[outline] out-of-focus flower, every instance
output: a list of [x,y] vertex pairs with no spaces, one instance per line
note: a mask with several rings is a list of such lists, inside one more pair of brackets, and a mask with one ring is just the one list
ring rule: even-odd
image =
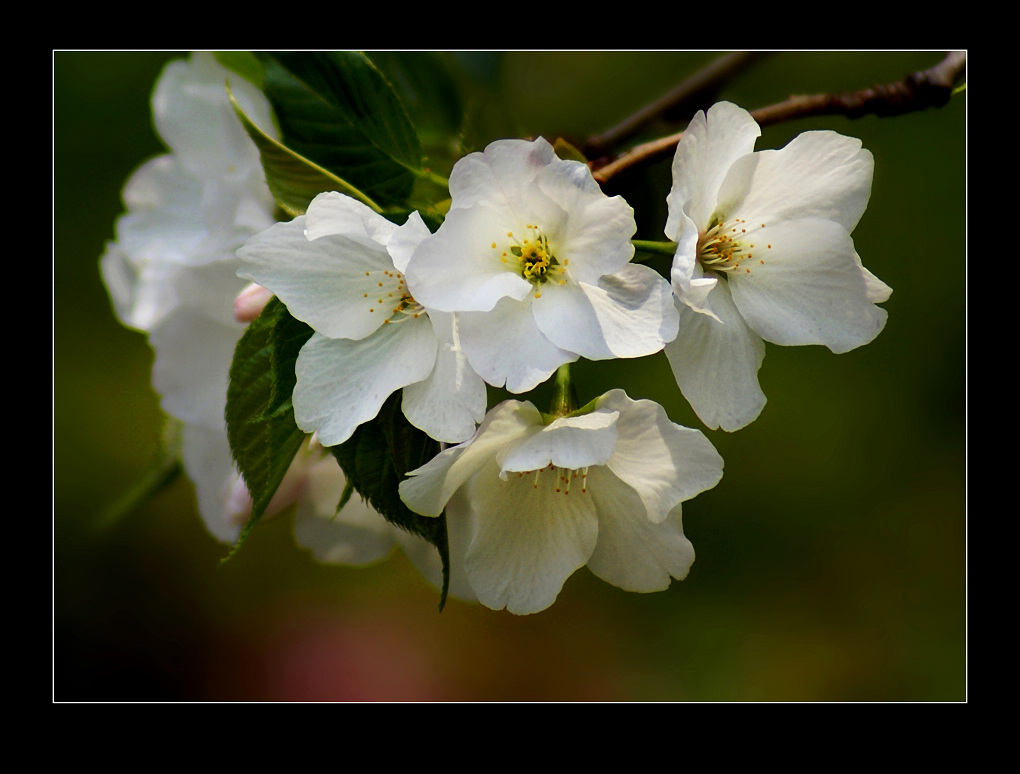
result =
[[446,509],[452,559],[463,564],[466,580],[483,605],[520,614],[538,612],[553,603],[567,577],[584,564],[600,578],[629,591],[647,592],[666,589],[672,577],[684,579],[694,559],[694,550],[682,531],[680,503],[715,485],[722,476],[722,459],[701,432],[673,424],[659,405],[647,400],[633,401],[620,389],[601,396],[590,413],[547,421],[530,402],[506,401],[490,411],[471,440],[445,450],[399,485],[401,497],[413,511],[434,517]]
[[345,442],[359,425],[375,417],[388,396],[403,387],[402,409],[408,420],[433,438],[450,443],[468,439],[484,415],[486,398],[483,380],[470,368],[459,347],[457,323],[452,315],[425,309],[410,292],[403,274],[412,251],[430,233],[416,212],[399,228],[357,200],[332,191],[315,197],[304,215],[252,237],[238,253],[245,264],[240,274],[276,294],[292,314],[316,331],[300,351],[296,366],[297,380],[293,395],[296,422],[305,432],[315,432],[322,445],[331,446]]
[[456,162],[450,178],[451,209],[437,233],[421,242],[407,267],[408,287],[420,303],[430,310],[459,313],[461,348],[473,367],[488,383],[516,392],[528,391],[550,376],[560,365],[583,357],[594,360],[636,357],[655,353],[676,336],[677,318],[667,283],[651,269],[629,263],[635,251],[630,241],[636,229],[632,208],[621,198],[605,196],[583,163],[557,159],[549,143],[541,138],[534,141],[506,140],[491,143],[483,153],[473,153]]
[[108,245],[100,266],[118,316],[125,325],[147,332],[182,302],[174,282],[177,273],[195,266],[224,261],[236,262],[235,251],[250,236],[273,225],[274,201],[266,185],[257,149],[247,136],[228,101],[225,88],[228,78],[235,97],[254,121],[270,134],[274,133],[268,101],[254,86],[219,65],[211,53],[195,52],[190,59],[169,62],[157,82],[152,99],[153,120],[159,134],[172,152],[144,163],[129,179],[122,194],[128,211],[116,221],[116,240]]
[[211,53],[196,52],[188,59],[167,64],[153,91],[152,108],[155,127],[172,152],[145,163],[129,178],[123,194],[127,212],[116,221],[116,240],[108,244],[100,268],[118,317],[124,325],[147,333],[155,354],[153,382],[164,410],[182,423],[182,463],[195,485],[200,511],[209,531],[225,543],[236,539],[241,526],[226,514],[237,473],[232,463],[223,423],[228,371],[234,348],[245,327],[234,319],[233,301],[246,284],[235,275],[240,263],[234,252],[249,236],[272,225],[275,204],[264,180],[257,148],[250,142],[227,99],[226,82],[246,111],[265,131],[274,132],[268,102],[256,88],[219,65]]
[[[351,565],[365,565],[384,558],[399,546],[412,564],[436,590],[441,589],[443,582],[442,564],[437,549],[425,540],[407,531],[393,526],[384,520],[371,506],[354,493],[338,514],[335,510],[343,491],[345,480],[336,462],[329,456],[316,458],[313,452],[305,458],[303,490],[297,502],[294,532],[297,544],[311,551],[316,560],[325,563]],[[450,566],[448,596],[463,601],[476,601],[476,596],[465,578],[462,563],[458,561]],[[311,448],[321,450],[316,443]]]
[[[268,102],[259,91],[218,64],[210,53],[194,53],[190,59],[168,63],[154,90],[152,111],[158,131],[173,152],[146,163],[128,180],[123,194],[128,211],[116,222],[116,241],[108,244],[100,268],[118,318],[127,326],[147,333],[155,354],[153,382],[164,410],[181,423],[183,467],[195,486],[199,510],[209,531],[222,542],[234,542],[251,513],[251,498],[232,460],[224,422],[228,373],[235,346],[244,329],[234,304],[247,283],[236,275],[242,264],[234,252],[251,236],[273,225],[274,202],[265,183],[257,150],[243,130],[228,102],[225,87],[228,77],[234,95],[263,130],[273,133]],[[321,561],[364,565],[392,552],[400,532],[355,496],[337,516],[336,510],[345,481],[337,463],[314,442],[300,451],[269,507],[269,514],[297,505],[295,538]],[[412,535],[399,535],[427,577],[435,578],[439,562],[435,549]],[[267,297],[256,289],[247,293],[241,305],[244,323],[255,317]]]
[[711,428],[738,429],[755,420],[766,402],[756,377],[765,352],[763,340],[784,345],[822,344],[839,354],[869,342],[885,327],[886,311],[874,305],[888,299],[892,290],[863,267],[850,234],[862,216],[870,196],[874,160],[859,140],[828,131],[804,132],[782,149],[752,152],[760,129],[747,111],[729,103],[718,103],[706,113],[698,112],[682,136],[673,163],[673,187],[668,197],[667,236],[678,243],[671,274],[681,320],[679,336],[664,348],[680,388],[702,421]]

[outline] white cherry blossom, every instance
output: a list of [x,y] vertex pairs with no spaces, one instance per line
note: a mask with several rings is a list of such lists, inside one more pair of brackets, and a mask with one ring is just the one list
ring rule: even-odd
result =
[[490,411],[470,441],[446,449],[400,484],[400,496],[411,509],[428,517],[446,511],[452,561],[462,564],[467,583],[485,606],[521,614],[540,611],[553,604],[567,577],[584,565],[600,578],[629,591],[647,592],[665,589],[673,578],[684,579],[694,559],[694,550],[682,531],[681,503],[714,486],[722,476],[722,459],[701,432],[673,424],[659,405],[647,400],[632,400],[620,389],[601,396],[590,413],[547,420],[530,402],[505,401]]
[[275,204],[264,179],[258,151],[245,133],[227,99],[226,84],[229,78],[233,93],[249,115],[267,131],[273,133],[268,101],[255,87],[220,66],[211,53],[195,52],[190,59],[170,62],[159,77],[152,98],[153,124],[172,152],[146,162],[126,181],[123,196],[127,211],[116,223],[116,240],[108,244],[99,265],[116,314],[123,324],[147,334],[155,353],[152,381],[164,411],[182,423],[182,464],[195,486],[200,512],[208,530],[221,541],[232,542],[241,530],[237,518],[230,515],[230,498],[238,475],[231,459],[223,421],[229,360],[245,327],[234,319],[232,302],[245,283],[235,275],[240,263],[234,252],[247,238],[272,225]]
[[[223,418],[229,368],[236,343],[244,330],[234,303],[246,283],[236,275],[242,264],[234,252],[251,236],[272,226],[275,205],[266,185],[257,150],[244,132],[227,98],[225,85],[229,77],[233,94],[263,129],[273,133],[268,102],[256,89],[218,64],[210,53],[195,52],[190,59],[169,62],[155,86],[152,110],[158,132],[173,152],[149,161],[130,177],[123,192],[127,212],[116,221],[116,241],[108,244],[100,266],[116,314],[123,324],[147,334],[155,353],[153,383],[165,412],[180,422],[182,466],[194,485],[199,512],[208,531],[222,542],[233,543],[251,514],[252,500],[232,459]],[[295,539],[323,562],[361,565],[383,558],[400,542],[429,579],[438,574],[438,555],[431,545],[390,525],[359,498],[353,496],[339,515],[335,511],[345,480],[338,464],[316,443],[300,451],[266,512],[268,516],[296,505]],[[248,321],[258,315],[253,305],[267,301],[266,295],[249,292]]]
[[323,446],[333,446],[348,440],[357,426],[375,417],[387,397],[403,387],[402,410],[411,423],[439,441],[458,442],[469,437],[484,414],[486,397],[483,380],[471,370],[460,349],[458,324],[452,315],[425,309],[411,293],[403,273],[412,251],[430,233],[416,212],[400,228],[355,199],[331,191],[315,197],[304,215],[255,236],[237,253],[245,264],[240,274],[277,294],[294,317],[305,322],[316,331],[302,349],[296,364],[297,380],[293,395],[297,425],[307,432],[315,432]]
[[753,152],[759,128],[748,112],[730,103],[719,103],[694,117],[679,143],[673,163],[673,184],[668,201],[667,236],[678,244],[670,276],[681,318],[679,336],[664,348],[682,392],[706,426],[733,431],[756,419],[766,400],[756,377],[765,353],[764,341],[785,345],[822,344],[838,354],[870,342],[885,327],[886,311],[874,305],[888,299],[892,290],[863,267],[850,235],[866,208],[871,189],[873,158],[859,140],[828,131],[803,132],[782,149]]
[[177,271],[214,262],[237,262],[234,252],[248,237],[273,225],[274,201],[265,182],[258,151],[248,138],[227,98],[226,85],[229,79],[234,96],[258,125],[274,136],[268,101],[253,85],[222,67],[209,52],[195,52],[190,59],[170,61],[159,77],[152,98],[153,121],[159,134],[172,152],[150,160],[131,175],[122,192],[127,211],[116,223],[116,240],[108,245],[100,266],[118,317],[127,325],[146,332],[182,302],[173,283]]
[[436,234],[422,241],[407,267],[408,285],[417,300],[430,309],[460,314],[460,346],[473,367],[488,383],[524,393],[548,378],[560,365],[584,357],[592,360],[639,357],[657,352],[677,333],[677,315],[671,301],[668,283],[647,267],[629,263],[635,251],[630,241],[636,229],[632,208],[620,197],[606,197],[583,163],[558,159],[549,143],[540,137],[534,141],[501,140],[458,161],[450,175],[451,209]]

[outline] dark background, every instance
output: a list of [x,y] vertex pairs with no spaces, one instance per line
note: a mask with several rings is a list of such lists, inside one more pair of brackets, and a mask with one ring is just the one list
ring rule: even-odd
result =
[[[621,592],[581,570],[569,579],[552,609],[525,618],[454,601],[437,614],[437,596],[400,554],[366,570],[318,565],[294,544],[286,516],[262,524],[238,556],[221,566],[226,550],[205,532],[183,478],[126,519],[104,523],[103,511],[144,473],[156,451],[162,419],[149,379],[152,357],[144,338],[117,325],[96,264],[121,209],[120,189],[132,169],[164,149],[151,127],[148,98],[168,53],[56,52],[54,60],[54,696],[58,700],[430,700],[960,701],[966,697],[965,344],[966,94],[942,108],[890,119],[825,117],[766,128],[757,148],[780,147],[801,130],[827,128],[861,138],[877,162],[871,202],[853,238],[866,266],[893,288],[887,329],[870,345],[838,357],[820,347],[769,347],[760,378],[769,401],[759,420],[738,433],[707,432],[727,464],[721,485],[685,505],[685,529],[699,555],[687,580],[649,596]],[[455,60],[462,73],[491,79],[471,91],[472,125],[480,142],[514,133],[581,138],[610,126],[712,59],[708,53],[528,53],[493,59],[472,54]],[[750,109],[777,102],[789,94],[855,89],[895,80],[940,61],[941,52],[786,53],[766,56],[718,95]],[[636,361],[579,365],[574,371],[583,402],[615,386],[662,403],[675,421],[699,428],[660,355]],[[668,160],[625,183],[621,191],[639,213],[640,238],[661,239],[670,174]],[[682,128],[659,124],[646,137]]]

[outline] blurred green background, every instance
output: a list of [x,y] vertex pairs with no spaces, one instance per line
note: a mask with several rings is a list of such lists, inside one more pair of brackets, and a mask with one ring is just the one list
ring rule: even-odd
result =
[[[893,288],[887,328],[873,344],[839,357],[820,347],[769,348],[760,377],[769,402],[759,420],[736,434],[708,432],[727,465],[720,486],[685,505],[685,528],[699,556],[687,580],[649,596],[623,592],[580,570],[568,580],[553,608],[522,618],[453,600],[437,614],[437,595],[399,553],[367,570],[319,565],[293,544],[287,517],[264,522],[237,557],[221,566],[226,550],[205,532],[184,479],[117,524],[100,526],[102,510],[140,478],[155,454],[163,418],[149,382],[152,356],[144,337],[117,325],[96,266],[121,210],[120,189],[133,168],[164,149],[151,126],[148,95],[170,53],[58,52],[54,55],[54,696],[58,700],[236,700],[959,701],[966,698],[965,331],[966,95],[941,108],[890,119],[826,117],[765,128],[758,149],[780,147],[801,130],[827,128],[860,138],[877,160],[872,200],[853,238],[866,266]],[[466,80],[477,143],[511,132],[580,138],[609,127],[712,59],[712,53],[530,52],[497,58],[466,54],[454,60]],[[933,66],[942,53],[788,53],[765,56],[717,95],[753,110],[796,94],[863,88]],[[612,387],[659,401],[675,421],[700,428],[660,355],[636,361],[580,364],[575,370],[582,402]],[[639,238],[661,239],[669,180],[668,159],[615,186],[638,211]],[[682,128],[661,124],[648,128],[645,138]]]

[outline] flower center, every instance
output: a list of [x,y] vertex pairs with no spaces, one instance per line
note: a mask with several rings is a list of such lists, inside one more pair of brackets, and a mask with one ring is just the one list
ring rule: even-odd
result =
[[376,279],[377,291],[362,293],[370,314],[382,313],[387,314],[384,324],[400,322],[407,319],[414,319],[424,313],[424,309],[413,297],[407,288],[404,276],[398,271],[385,270],[381,271],[366,271],[365,275]]
[[534,471],[517,472],[518,479],[527,476],[533,476],[533,487],[537,489],[541,484],[554,490],[554,493],[569,495],[573,484],[575,493],[579,491],[582,495],[587,494],[587,482],[588,466],[579,470],[554,467],[551,463],[544,468]]
[[[756,239],[754,233],[766,227],[764,223],[750,227],[745,220],[738,217],[728,222],[716,215],[712,220],[708,229],[699,236],[697,251],[697,259],[705,271],[751,273],[752,264],[762,265],[765,263],[760,239]],[[758,244],[758,258],[754,259],[756,244]],[[765,244],[764,249],[771,249],[771,244]]]
[[[512,242],[500,253],[500,260],[511,267],[535,287],[535,298],[541,297],[539,286],[552,280],[561,285],[566,283],[566,278],[562,276],[568,263],[567,259],[560,262],[554,254],[548,238],[536,225],[529,225],[525,227],[527,235],[519,240],[512,231],[506,235]],[[491,247],[498,250],[497,243],[493,242]]]

